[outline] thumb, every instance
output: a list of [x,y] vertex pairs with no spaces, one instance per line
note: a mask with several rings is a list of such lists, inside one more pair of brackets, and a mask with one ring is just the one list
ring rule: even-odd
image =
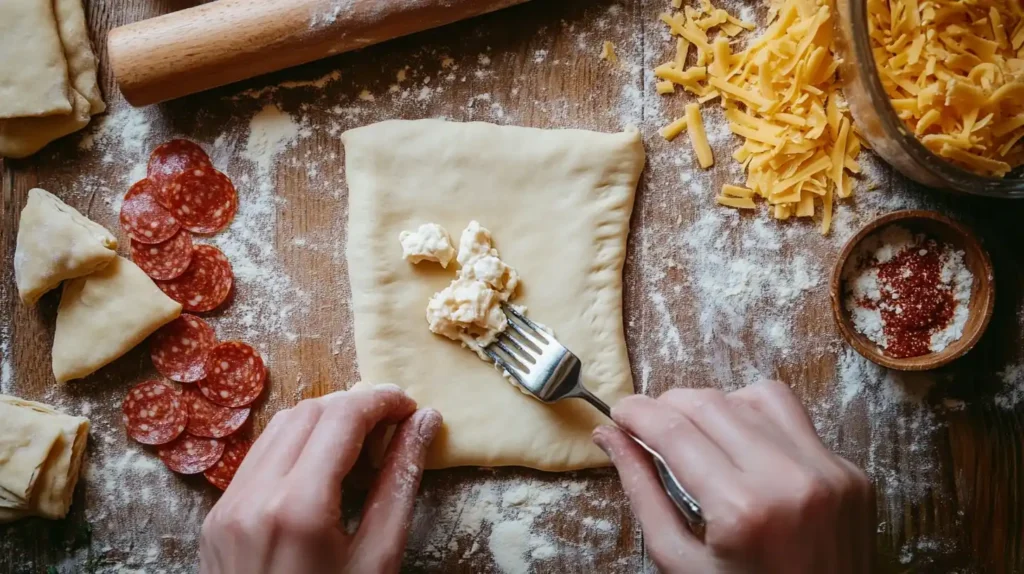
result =
[[366,501],[362,520],[353,540],[354,556],[351,572],[398,572],[406,542],[409,521],[422,475],[428,448],[441,428],[443,419],[438,411],[428,408],[418,410],[398,426],[385,454],[384,461],[375,483]]

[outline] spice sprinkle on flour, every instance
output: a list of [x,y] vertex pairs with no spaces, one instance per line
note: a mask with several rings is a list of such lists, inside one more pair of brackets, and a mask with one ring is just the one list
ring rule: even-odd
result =
[[924,234],[914,233],[902,226],[891,225],[865,239],[847,263],[843,273],[845,300],[844,304],[853,319],[854,327],[892,358],[908,358],[941,351],[961,338],[968,316],[973,276],[964,263],[964,252]]

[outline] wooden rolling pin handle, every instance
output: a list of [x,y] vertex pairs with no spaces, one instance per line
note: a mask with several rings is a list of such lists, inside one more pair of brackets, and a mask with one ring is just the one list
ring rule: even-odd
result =
[[162,16],[116,28],[108,34],[109,60],[121,92],[132,105],[140,106],[176,98],[457,21],[520,3],[526,0],[220,0]]

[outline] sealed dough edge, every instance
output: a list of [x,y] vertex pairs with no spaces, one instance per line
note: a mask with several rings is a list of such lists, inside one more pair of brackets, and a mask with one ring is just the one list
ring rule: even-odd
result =
[[52,365],[55,379],[61,383],[87,376],[118,358],[140,343],[156,330],[179,316],[182,308],[180,304],[171,299],[133,262],[119,256],[114,261],[96,273],[65,282],[57,316],[53,347]]
[[106,228],[90,220],[54,195],[40,188],[33,188],[28,193],[27,201],[20,215],[14,259],[14,275],[20,298],[28,306],[34,305],[42,295],[58,286],[62,281],[90,274],[108,265],[116,256],[117,240]]
[[637,131],[610,134],[581,130],[554,130],[432,120],[391,120],[343,133],[349,194],[349,229],[346,251],[352,296],[357,360],[362,380],[393,380],[421,405],[439,409],[446,423],[428,453],[427,468],[462,466],[524,466],[552,472],[608,465],[608,458],[593,444],[590,434],[594,426],[610,422],[591,406],[575,399],[548,406],[520,393],[489,365],[455,343],[428,332],[423,315],[423,302],[450,282],[456,271],[412,265],[402,260],[396,234],[428,221],[459,230],[473,218],[490,229],[502,258],[519,271],[523,286],[517,302],[527,306],[530,316],[552,328],[557,337],[584,360],[584,385],[611,404],[634,391],[625,341],[622,302],[622,273],[634,196],[646,157]]

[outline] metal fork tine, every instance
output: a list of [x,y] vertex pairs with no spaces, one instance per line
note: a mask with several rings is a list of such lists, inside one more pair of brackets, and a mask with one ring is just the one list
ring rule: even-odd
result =
[[508,327],[512,328],[517,333],[524,338],[526,342],[531,344],[535,347],[536,352],[541,352],[541,347],[547,344],[547,341],[539,338],[535,335],[529,332],[514,321],[510,320],[507,323]]
[[502,307],[506,314],[511,314],[533,330],[536,334],[540,335],[542,339],[546,339],[546,332],[537,324],[515,309],[512,305],[504,304]]
[[484,352],[496,364],[503,369],[518,382],[519,385],[525,386],[524,377],[528,375],[513,364],[502,357],[488,346],[483,348]]
[[[534,356],[517,341],[513,338],[502,332],[497,338],[494,343],[512,357],[518,359],[521,363],[524,359],[531,363],[536,363]],[[506,344],[507,343],[519,351],[518,353],[509,348]]]

